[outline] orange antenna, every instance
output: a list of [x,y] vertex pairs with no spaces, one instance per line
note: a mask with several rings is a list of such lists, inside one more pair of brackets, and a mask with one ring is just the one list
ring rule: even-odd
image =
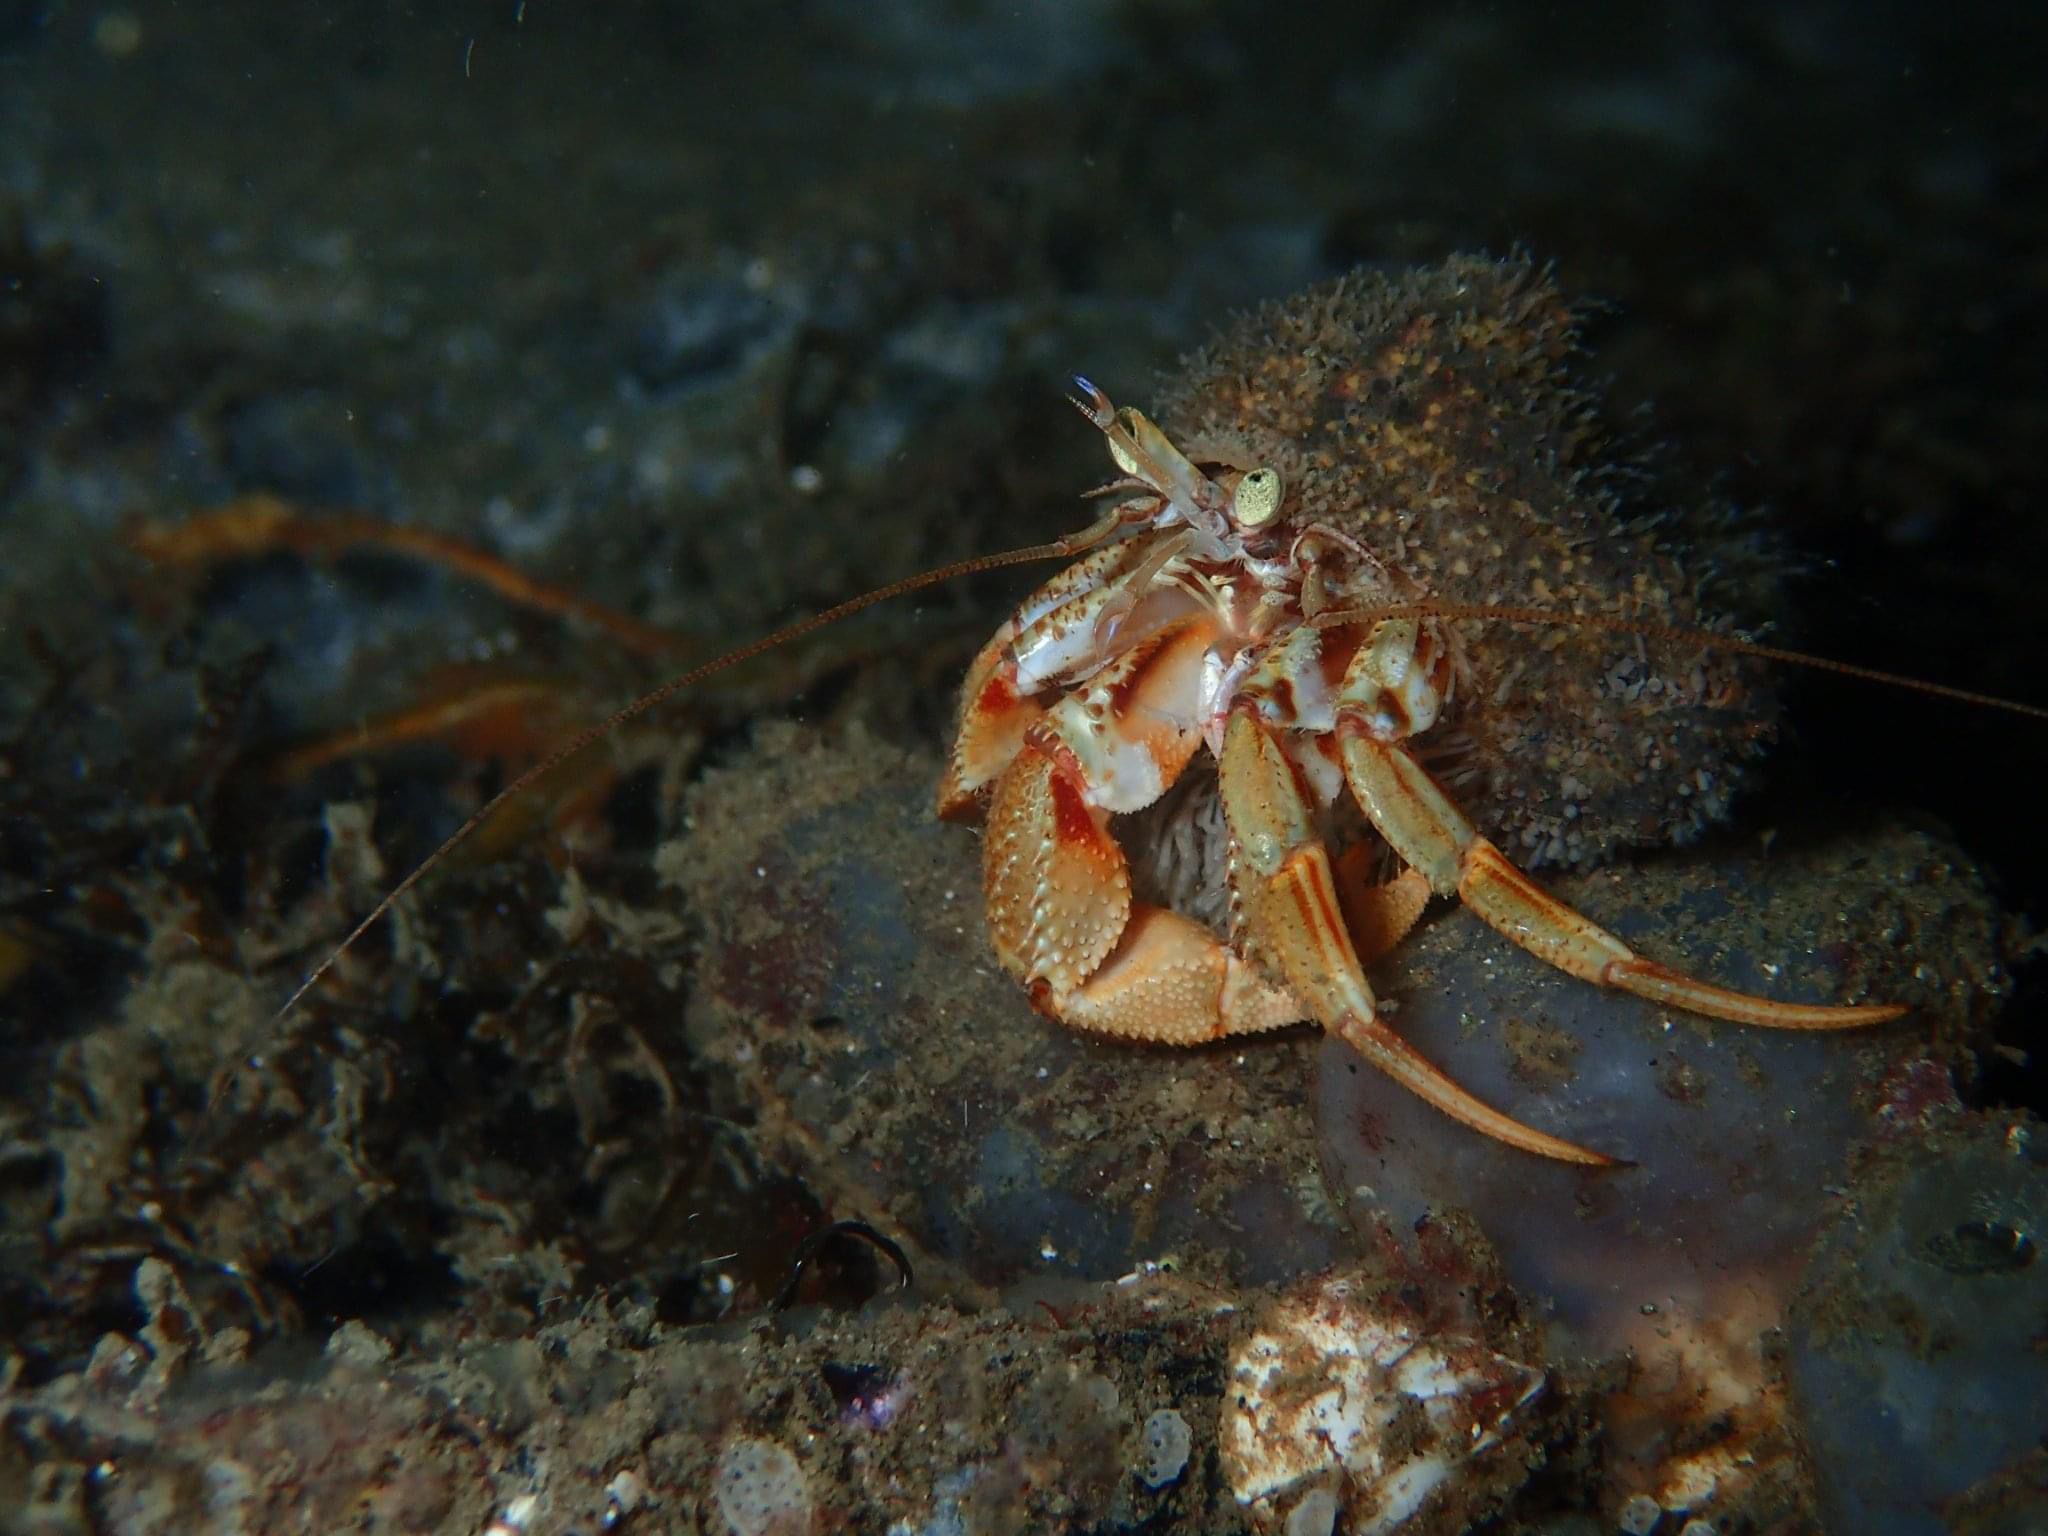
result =
[[[383,897],[299,983],[271,1017],[280,1023],[355,944],[428,874],[511,799],[623,725],[708,678],[891,599],[962,577],[1015,565],[1070,556],[1105,540],[1121,527],[1121,512],[1113,508],[1090,527],[1060,540],[958,561],[883,585],[780,628],[674,676],[583,731],[501,788]],[[1663,625],[1531,606],[1425,601],[1323,611],[1308,621],[1315,627],[1415,618],[1469,619],[1592,629],[1705,646],[1780,663],[1796,665],[2046,721],[2048,708],[1739,638],[1705,629]]]
[[671,658],[689,643],[676,634],[613,611],[574,592],[533,577],[504,560],[451,536],[350,511],[310,516],[274,495],[256,492],[174,524],[145,523],[130,535],[135,551],[153,562],[188,565],[286,548],[308,558],[333,556],[363,546],[426,560],[487,587],[508,602],[602,631],[634,655]]
[[620,708],[605,720],[581,731],[547,758],[523,772],[498,791],[383,897],[298,985],[272,1016],[272,1025],[279,1024],[350,949],[437,865],[485,824],[504,803],[614,731],[677,694],[717,674],[890,599],[961,577],[1019,564],[1071,555],[1115,530],[1117,520],[1108,517],[1080,533],[1053,542],[962,560],[883,585],[785,626],[680,673]]
[[1417,618],[1473,619],[1594,629],[1658,640],[1700,644],[1728,652],[1798,666],[2036,719],[2048,720],[2048,708],[1780,647],[1757,643],[1706,629],[1653,624],[1532,606],[1428,601],[1323,611],[1308,622],[1317,627]]

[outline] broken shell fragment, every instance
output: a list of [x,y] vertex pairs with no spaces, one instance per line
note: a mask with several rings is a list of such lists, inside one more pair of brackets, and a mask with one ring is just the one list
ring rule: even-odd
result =
[[1342,1470],[1349,1530],[1368,1536],[1397,1530],[1477,1454],[1500,1445],[1517,1413],[1536,1398],[1544,1384],[1544,1372],[1502,1356],[1471,1337],[1427,1334],[1410,1316],[1378,1302],[1347,1280],[1330,1278],[1276,1301],[1231,1359],[1231,1390],[1223,1410],[1219,1436],[1226,1475],[1237,1501],[1268,1526],[1301,1489]]

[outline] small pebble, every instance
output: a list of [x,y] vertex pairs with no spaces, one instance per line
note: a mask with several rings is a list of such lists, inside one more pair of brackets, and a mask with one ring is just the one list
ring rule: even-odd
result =
[[140,49],[144,36],[142,25],[135,13],[125,10],[111,10],[96,18],[92,31],[93,44],[105,56],[112,59],[132,58]]
[[340,1365],[366,1370],[370,1370],[389,1362],[394,1354],[391,1344],[358,1320],[350,1319],[329,1335],[324,1351],[329,1359]]
[[603,1529],[610,1532],[648,1500],[648,1493],[645,1485],[633,1471],[626,1469],[617,1473],[606,1486],[607,1509],[602,1522]]
[[1142,1427],[1143,1457],[1138,1474],[1148,1488],[1161,1489],[1179,1480],[1185,1470],[1191,1447],[1191,1430],[1178,1411],[1164,1409],[1151,1414]]
[[1663,1509],[1657,1500],[1647,1495],[1639,1494],[1628,1501],[1621,1510],[1618,1519],[1618,1528],[1626,1536],[1650,1536],[1662,1519]]

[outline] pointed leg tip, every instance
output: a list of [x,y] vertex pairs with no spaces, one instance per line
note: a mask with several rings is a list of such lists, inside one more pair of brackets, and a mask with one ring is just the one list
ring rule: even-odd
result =
[[1910,1011],[1905,1005],[1885,1004],[1826,1005],[1783,1002],[1710,984],[1656,962],[1635,957],[1607,962],[1600,975],[1601,983],[1663,1005],[1739,1024],[1790,1030],[1832,1030],[1867,1027],[1891,1021]]
[[1594,1168],[1630,1166],[1620,1160],[1531,1127],[1482,1102],[1452,1080],[1377,1016],[1344,1016],[1331,1028],[1335,1034],[1399,1084],[1462,1125],[1518,1151],[1557,1162]]
[[986,814],[989,797],[984,786],[979,790],[966,790],[961,787],[955,774],[949,772],[934,798],[934,812],[936,820],[956,824],[970,824],[983,820]]
[[1633,1161],[1613,1156],[1522,1126],[1529,1140],[1510,1140],[1504,1137],[1495,1137],[1515,1148],[1552,1161],[1599,1171],[1627,1169],[1637,1166]]

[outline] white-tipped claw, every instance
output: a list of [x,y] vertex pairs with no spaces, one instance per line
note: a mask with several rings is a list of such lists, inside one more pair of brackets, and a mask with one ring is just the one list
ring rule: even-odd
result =
[[1175,520],[1195,530],[1204,543],[1204,553],[1221,554],[1230,528],[1224,494],[1141,412],[1129,407],[1116,409],[1106,395],[1085,376],[1075,375],[1073,381],[1078,393],[1068,398],[1103,434],[1112,459],[1122,474],[1168,502]]
[[1078,393],[1067,396],[1069,400],[1097,429],[1108,432],[1115,423],[1115,410],[1108,397],[1084,375],[1074,374],[1071,380]]

